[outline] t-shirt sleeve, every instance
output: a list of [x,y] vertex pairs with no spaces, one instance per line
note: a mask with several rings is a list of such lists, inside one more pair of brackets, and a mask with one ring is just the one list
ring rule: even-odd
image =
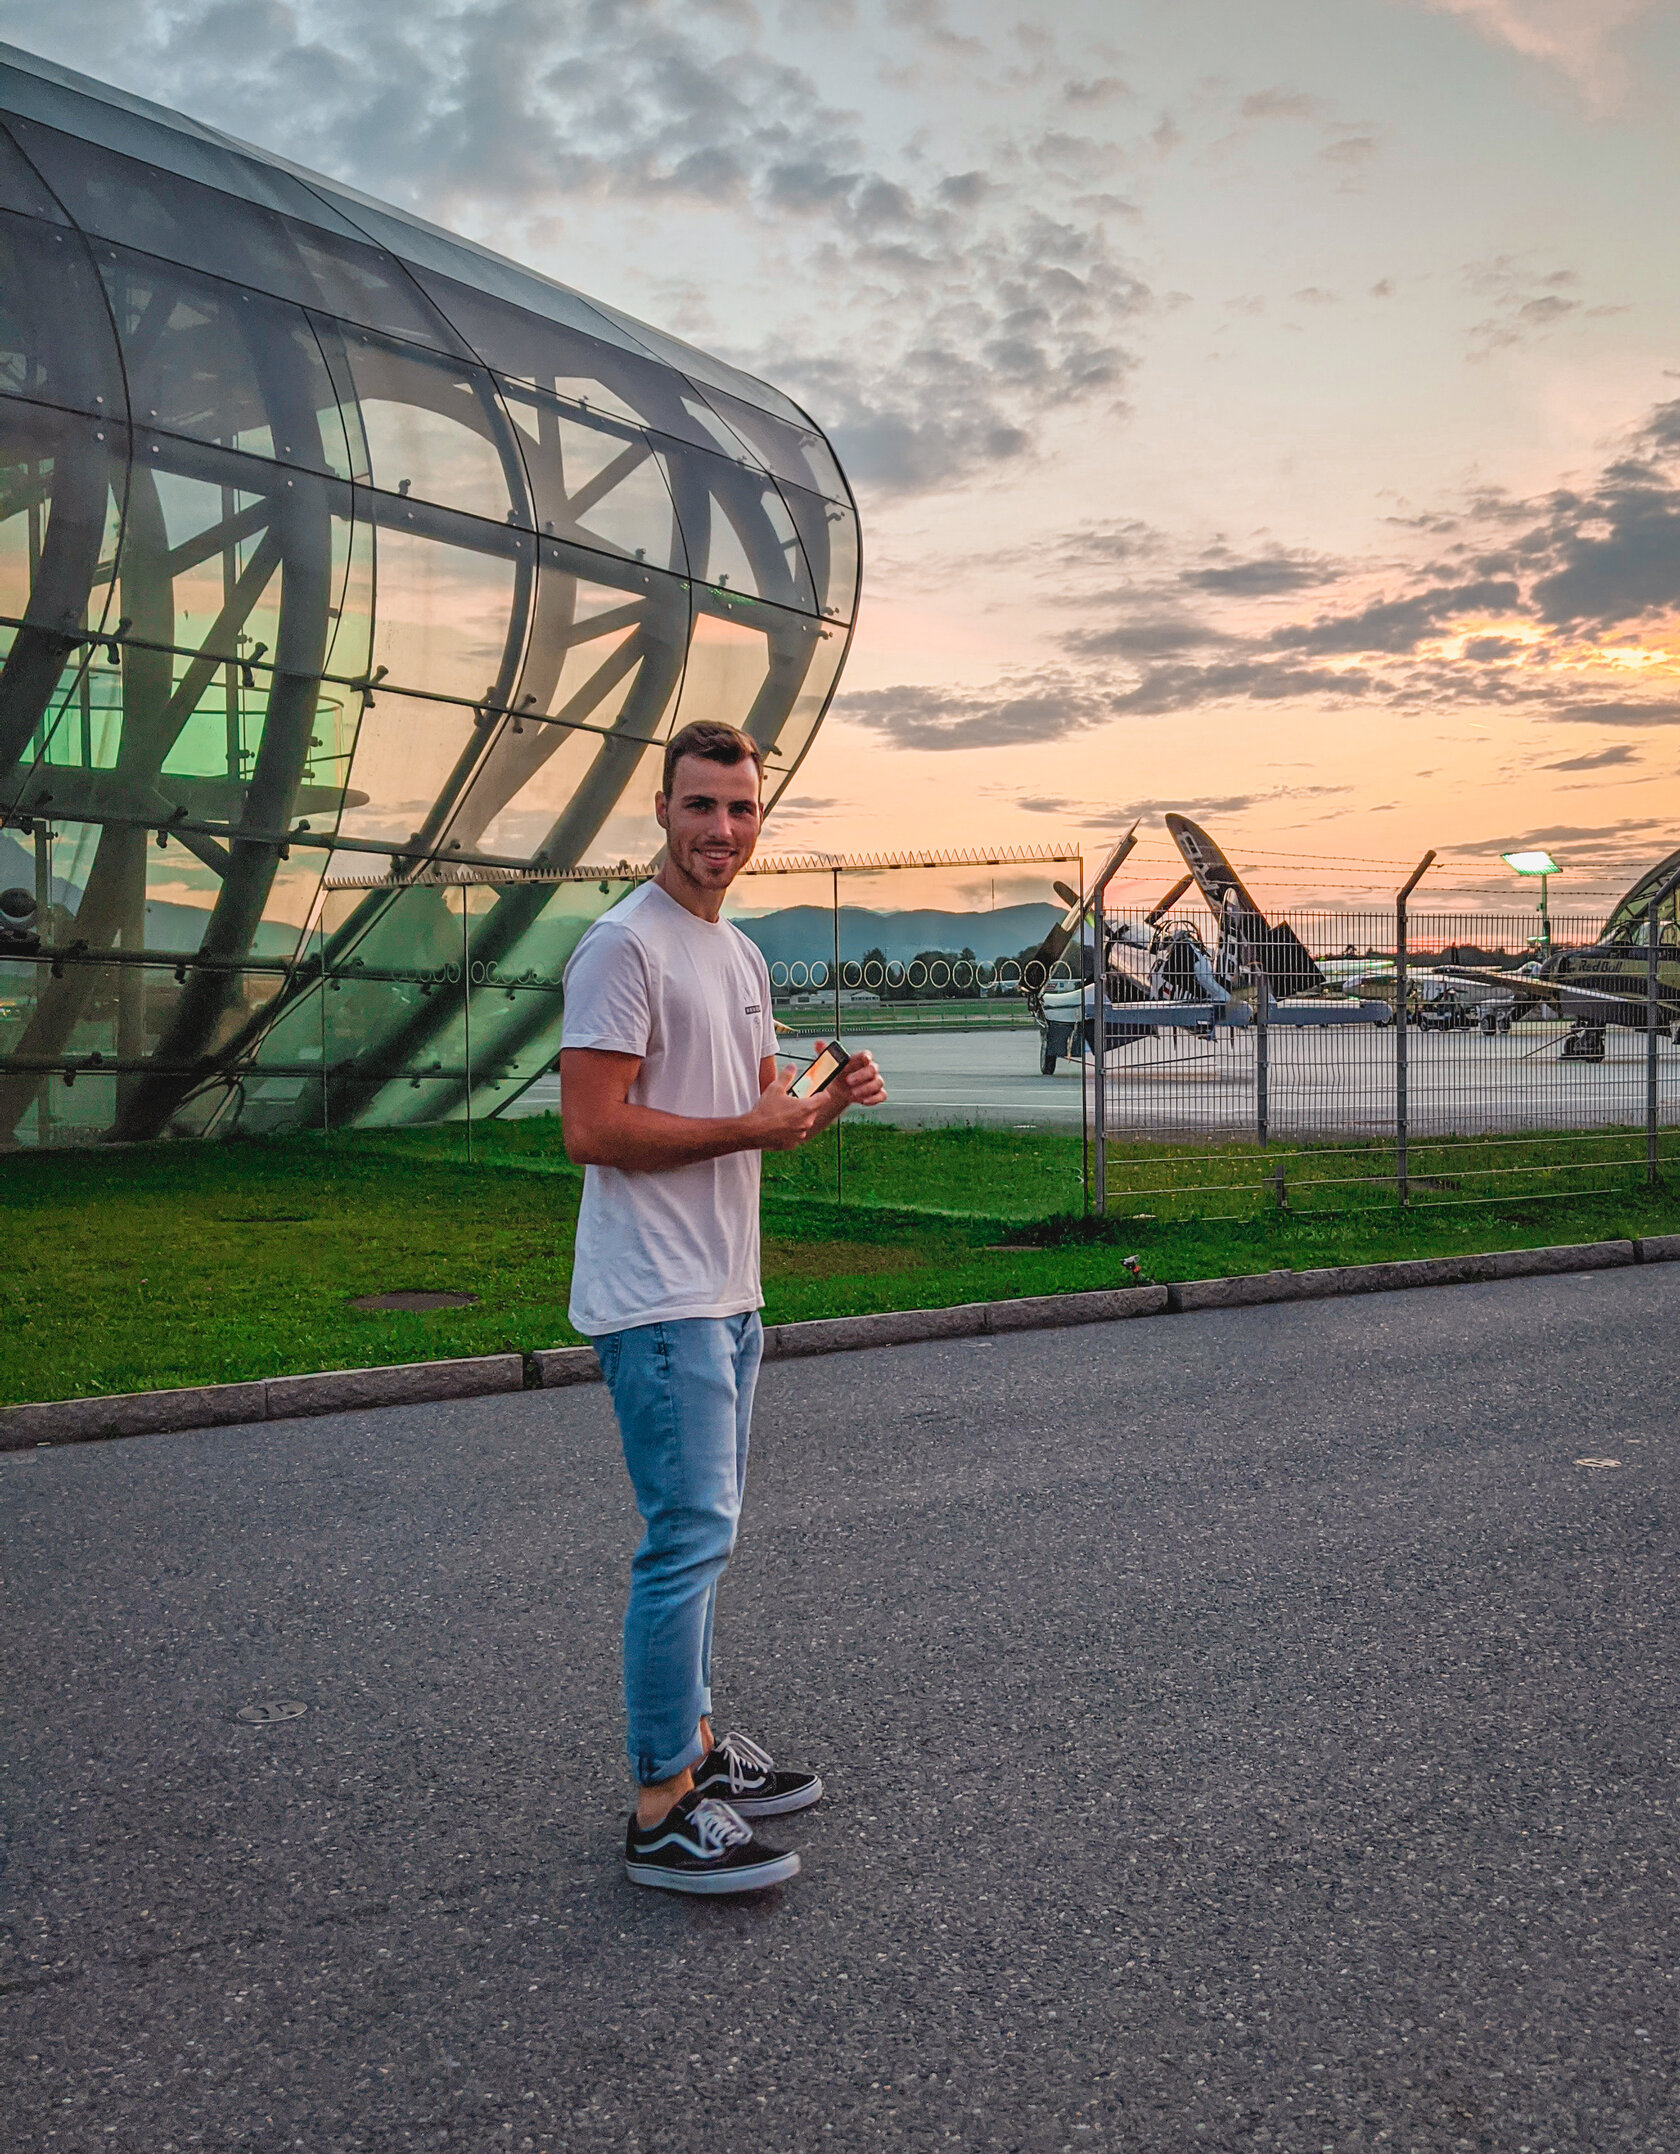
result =
[[755,950],[762,986],[760,1059],[776,1056],[778,1043],[773,1013],[770,975],[763,955]]
[[580,945],[565,972],[562,1048],[594,1049],[643,1056],[648,1053],[652,1031],[651,1002],[645,954],[635,936],[615,929],[591,931]]

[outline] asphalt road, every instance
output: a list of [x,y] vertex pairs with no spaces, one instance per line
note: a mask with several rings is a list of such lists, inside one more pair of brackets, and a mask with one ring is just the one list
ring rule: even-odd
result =
[[[306,2149],[899,2149],[1613,2150],[1678,2148],[1675,1345],[1679,1266],[857,1354],[767,1373],[745,1535],[719,1617],[724,1719],[823,1769],[831,1794],[793,1833],[806,1873],[757,1903],[674,1902],[623,1882],[616,1656],[620,1588],[634,1528],[601,1390],[36,1452],[0,1463],[11,1613],[6,2144],[12,2150]],[[308,1711],[268,1729],[238,1725],[238,1706],[284,1699]]]

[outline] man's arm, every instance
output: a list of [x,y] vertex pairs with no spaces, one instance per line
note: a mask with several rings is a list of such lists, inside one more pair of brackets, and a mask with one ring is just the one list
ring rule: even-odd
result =
[[826,1121],[819,1101],[789,1098],[794,1070],[778,1073],[772,1057],[760,1063],[761,1096],[751,1111],[739,1117],[690,1118],[628,1102],[627,1094],[642,1064],[639,1056],[596,1049],[563,1049],[560,1059],[563,1137],[568,1156],[577,1165],[611,1166],[627,1172],[660,1172],[744,1150],[794,1150]]

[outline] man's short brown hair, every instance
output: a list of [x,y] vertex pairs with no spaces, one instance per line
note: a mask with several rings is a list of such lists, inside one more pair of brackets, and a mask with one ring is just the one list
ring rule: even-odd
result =
[[749,735],[725,723],[713,721],[695,721],[685,726],[674,735],[665,748],[661,791],[669,798],[678,761],[685,756],[696,756],[727,767],[751,759],[761,783],[764,763],[763,749]]

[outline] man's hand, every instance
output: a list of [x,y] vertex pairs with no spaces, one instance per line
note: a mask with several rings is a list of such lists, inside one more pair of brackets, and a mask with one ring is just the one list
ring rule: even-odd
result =
[[757,1105],[745,1116],[744,1129],[750,1134],[753,1149],[789,1151],[801,1146],[822,1123],[822,1095],[809,1099],[794,1099],[789,1092],[798,1072],[792,1064],[776,1069],[770,1082],[762,1089]]
[[[884,1081],[872,1055],[865,1051],[854,1052],[844,1069],[816,1098],[821,1113],[815,1126],[818,1130],[829,1126],[852,1106],[873,1107],[884,1104],[888,1097]],[[826,1043],[820,1039],[815,1042],[815,1053],[821,1055]]]

